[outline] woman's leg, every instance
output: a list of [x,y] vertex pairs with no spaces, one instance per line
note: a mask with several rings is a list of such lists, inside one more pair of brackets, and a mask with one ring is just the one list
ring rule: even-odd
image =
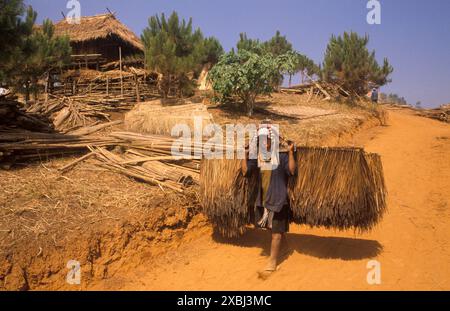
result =
[[271,250],[270,255],[269,262],[265,270],[268,271],[275,271],[277,267],[277,262],[279,258],[283,234],[281,233],[272,233]]

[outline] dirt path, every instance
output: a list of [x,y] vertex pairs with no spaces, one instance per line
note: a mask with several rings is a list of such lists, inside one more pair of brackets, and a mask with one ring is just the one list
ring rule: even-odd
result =
[[[354,142],[365,145],[366,150],[381,154],[389,193],[387,214],[379,226],[369,234],[356,235],[352,232],[337,232],[321,229],[312,229],[302,226],[292,226],[288,239],[295,250],[280,266],[280,270],[266,280],[258,278],[257,271],[265,266],[269,245],[269,236],[266,232],[251,231],[238,241],[224,241],[217,237],[211,237],[211,228],[205,227],[192,231],[190,238],[183,246],[162,258],[158,264],[144,267],[119,275],[95,285],[92,289],[190,290],[359,290],[367,289],[372,290],[437,290],[450,290],[450,125],[411,115],[407,112],[391,110],[389,126],[368,131],[355,138]],[[381,285],[369,285],[366,280],[368,261],[374,259],[381,263]]]

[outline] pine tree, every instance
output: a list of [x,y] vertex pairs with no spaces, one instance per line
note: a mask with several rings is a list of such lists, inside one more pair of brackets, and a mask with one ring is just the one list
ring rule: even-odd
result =
[[46,19],[41,27],[35,27],[31,35],[26,38],[21,52],[16,60],[16,73],[13,81],[17,89],[26,93],[26,99],[28,99],[28,95],[31,91],[37,97],[38,80],[47,77],[51,71],[61,68],[70,62],[71,49],[70,44],[70,40],[68,36],[63,36],[59,37],[54,35],[54,26],[50,20]]
[[291,43],[287,40],[286,36],[281,36],[280,31],[277,31],[274,37],[273,37],[269,40],[263,43],[263,49],[267,52],[271,54],[276,57],[287,53],[293,51],[293,48]]
[[0,77],[3,81],[12,86],[18,91],[24,92],[28,101],[30,92],[34,93],[36,98],[38,83],[39,79],[52,70],[64,66],[70,59],[71,49],[68,37],[58,37],[54,36],[54,27],[50,20],[45,20],[42,27],[34,27],[37,15],[35,11],[31,7],[25,8],[23,1],[17,0],[1,0],[0,3],[1,8],[0,13],[0,29],[2,32],[2,40],[0,40],[0,56],[2,60],[0,63]]
[[4,80],[6,81],[12,70],[14,70],[16,63],[15,59],[22,51],[26,38],[31,35],[36,17],[36,14],[31,7],[26,8],[24,5],[22,0],[0,0],[0,31],[1,35],[0,46],[0,80]]
[[200,29],[193,30],[192,23],[192,19],[187,20],[180,20],[177,13],[173,12],[171,16],[167,20],[164,14],[160,16],[156,15],[150,18],[148,27],[143,31],[142,40],[145,46],[145,53],[146,65],[150,70],[154,70],[162,75],[159,85],[163,97],[168,97],[170,88],[174,86],[175,82],[178,86],[179,96],[192,94],[194,86],[191,76],[196,76],[201,70],[203,65],[209,62],[216,63],[223,50],[217,39],[213,38],[207,38],[205,39]]
[[377,63],[374,51],[370,52],[367,47],[369,40],[368,36],[361,37],[356,33],[353,32],[349,33],[345,32],[342,36],[332,36],[326,50],[323,66],[323,80],[336,83],[342,87],[359,95],[363,95],[368,92],[370,83],[380,86],[390,83],[389,76],[394,70],[385,57],[382,67]]
[[262,54],[264,48],[263,44],[259,41],[259,39],[249,39],[246,33],[240,33],[240,37],[238,42],[237,43],[236,47],[238,52],[242,51],[246,51],[258,54]]

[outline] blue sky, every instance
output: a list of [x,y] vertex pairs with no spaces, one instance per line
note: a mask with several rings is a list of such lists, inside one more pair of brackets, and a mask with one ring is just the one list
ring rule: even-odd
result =
[[[240,32],[246,32],[250,37],[265,40],[271,37],[277,29],[290,40],[298,51],[307,55],[317,62],[321,62],[330,36],[352,30],[370,36],[370,48],[376,50],[377,59],[388,58],[395,70],[392,76],[393,82],[382,88],[382,92],[393,92],[405,97],[412,104],[421,101],[424,107],[433,107],[450,102],[450,0],[381,0],[381,25],[369,25],[366,21],[368,0],[222,0],[80,0],[83,15],[92,15],[106,12],[107,7],[116,13],[119,19],[139,35],[146,26],[148,17],[164,12],[169,15],[174,9],[183,18],[193,17],[194,27],[200,27],[205,35],[217,37],[227,51],[236,44]],[[55,21],[62,19],[61,11],[66,12],[67,0],[26,0],[38,13],[38,22],[47,17]]]

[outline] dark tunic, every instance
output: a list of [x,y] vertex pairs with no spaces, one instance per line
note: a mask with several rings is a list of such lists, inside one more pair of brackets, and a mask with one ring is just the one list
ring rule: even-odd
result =
[[[289,159],[287,153],[279,153],[279,164],[277,168],[272,171],[269,185],[267,193],[264,196],[265,202],[262,202],[261,185],[261,174],[259,174],[258,179],[258,193],[255,205],[258,206],[262,206],[272,211],[276,212],[280,212],[285,205],[288,205],[288,192],[287,194],[288,179],[291,175],[289,169]],[[257,160],[247,160],[248,170],[246,176],[250,176],[255,170],[259,170]]]

